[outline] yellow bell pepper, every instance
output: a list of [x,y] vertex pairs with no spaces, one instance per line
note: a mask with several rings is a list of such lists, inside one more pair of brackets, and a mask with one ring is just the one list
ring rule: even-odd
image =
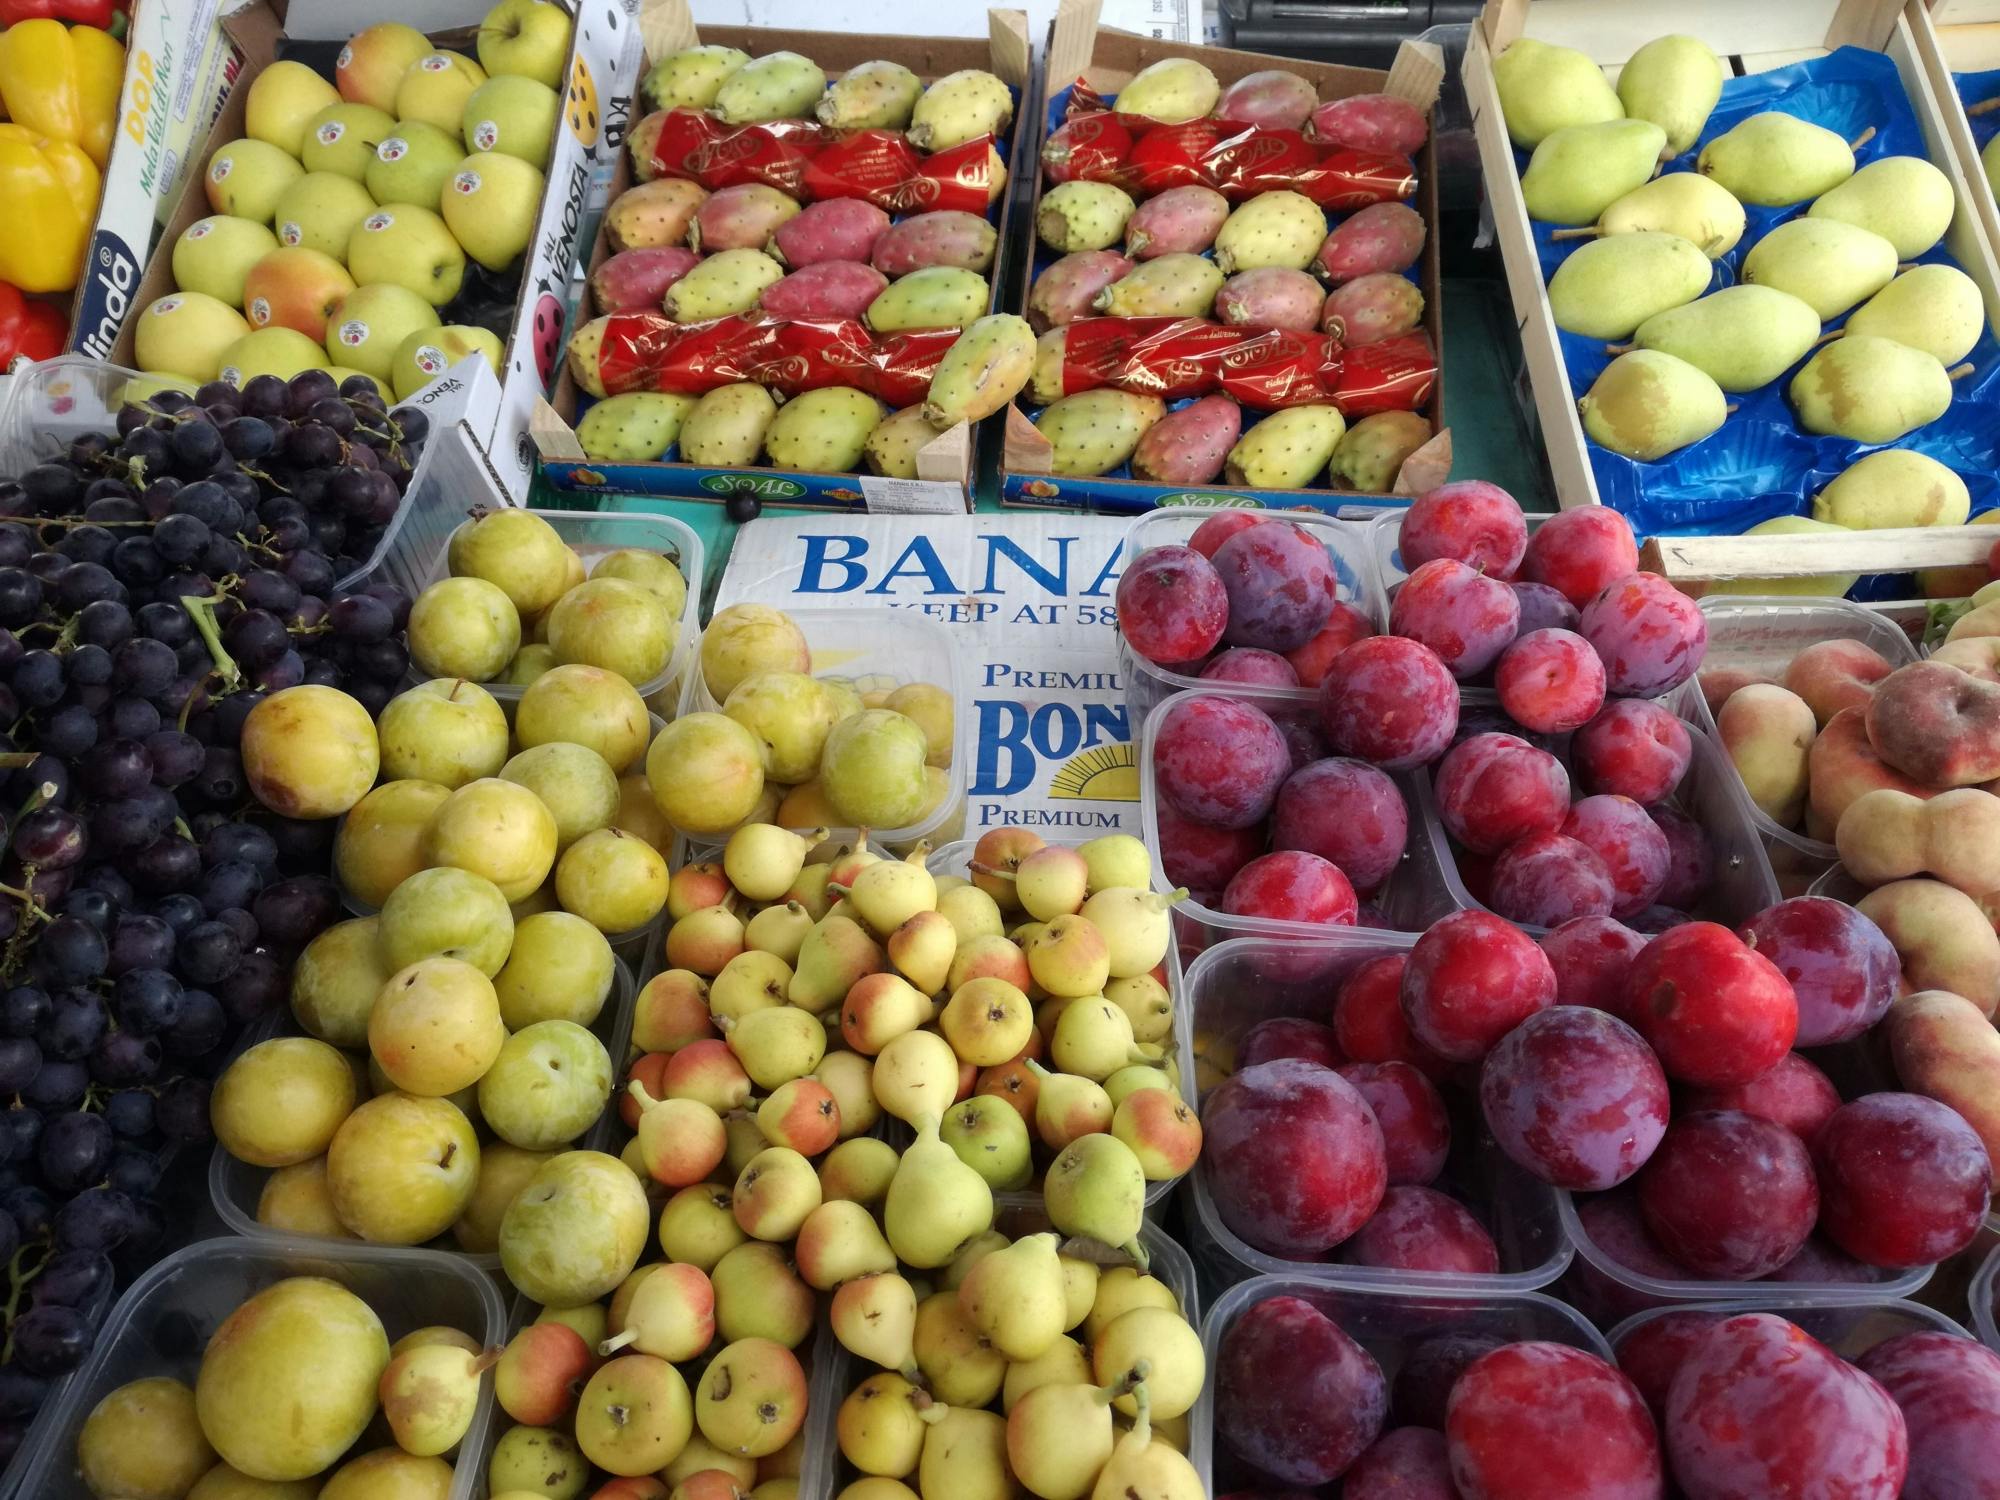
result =
[[124,47],[107,33],[86,27],[69,28],[50,18],[21,22],[0,33],[0,99],[9,118],[42,136],[80,147],[100,169],[106,163],[118,114],[125,60]]
[[77,145],[40,135],[22,124],[0,124],[0,279],[29,292],[63,292],[76,286],[93,227],[101,188],[101,175],[92,159]]

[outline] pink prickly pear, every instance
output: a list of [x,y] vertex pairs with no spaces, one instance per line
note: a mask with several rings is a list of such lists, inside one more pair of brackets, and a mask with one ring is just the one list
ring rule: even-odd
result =
[[591,291],[598,312],[605,314],[643,309],[658,309],[666,291],[700,261],[697,253],[682,247],[642,247],[615,253],[606,259],[591,276]]
[[1038,332],[1070,323],[1091,315],[1093,303],[1098,293],[1132,272],[1136,262],[1112,250],[1099,250],[1070,253],[1050,265],[1035,281],[1028,300],[1028,319]]
[[1245,327],[1280,328],[1304,332],[1317,330],[1326,293],[1312,275],[1285,267],[1263,267],[1239,273],[1226,281],[1216,296],[1213,315],[1217,321]]
[[763,249],[779,226],[801,213],[800,205],[785,193],[761,183],[743,183],[717,190],[702,203],[696,214],[688,241],[697,252],[712,253],[733,249]]
[[772,233],[769,253],[795,270],[824,261],[867,261],[877,240],[891,227],[888,213],[863,199],[844,198],[815,201],[777,227]]
[[1394,273],[1372,273],[1341,286],[1328,296],[1324,310],[1322,329],[1351,347],[1371,343],[1413,331],[1422,319],[1425,304],[1421,291],[1409,279]]
[[887,278],[868,265],[847,261],[824,261],[796,270],[761,291],[758,306],[768,317],[797,321],[817,321],[860,318],[877,295],[888,285]]
[[963,211],[941,210],[916,215],[891,227],[874,244],[870,259],[874,268],[893,279],[934,265],[984,272],[994,263],[998,233],[983,217]]
[[1228,200],[1214,189],[1197,185],[1185,185],[1164,191],[1141,204],[1126,224],[1125,254],[1135,260],[1148,260],[1172,253],[1201,253],[1209,248],[1231,212]]
[[1430,132],[1425,112],[1403,99],[1384,94],[1364,94],[1328,102],[1313,110],[1306,132],[1309,138],[1320,143],[1357,150],[1407,156],[1420,151]]
[[1165,416],[1146,431],[1136,447],[1130,465],[1134,478],[1176,485],[1200,485],[1212,483],[1221,475],[1228,453],[1240,437],[1242,418],[1240,406],[1229,396],[1211,395],[1197,400]]
[[1216,119],[1234,124],[1298,130],[1312,114],[1318,101],[1313,85],[1295,73],[1283,70],[1261,70],[1244,76],[1224,90],[1213,112]]
[[1414,265],[1422,252],[1427,232],[1419,212],[1402,203],[1382,203],[1363,208],[1339,224],[1325,239],[1315,257],[1314,270],[1335,285],[1375,272],[1402,272]]

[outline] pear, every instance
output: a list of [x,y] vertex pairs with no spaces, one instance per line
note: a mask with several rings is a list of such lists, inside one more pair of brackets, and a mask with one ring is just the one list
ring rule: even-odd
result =
[[1509,135],[1515,146],[1531,151],[1558,128],[1621,119],[1624,109],[1599,64],[1580,51],[1523,37],[1513,42],[1493,60],[1492,71]]
[[[1749,596],[1843,597],[1856,585],[1859,575],[1815,575],[1803,577],[1732,579],[1727,586],[1729,592]],[[1824,535],[1844,532],[1849,528],[1799,515],[1782,515],[1750,527],[1744,535]]]
[[762,903],[780,900],[802,870],[807,853],[827,835],[823,828],[806,837],[765,822],[742,825],[731,835],[724,848],[723,867],[732,887],[749,901]]
[[709,987],[708,999],[711,1016],[731,1021],[739,1020],[754,1010],[785,1005],[793,974],[791,966],[776,955],[759,950],[747,949],[728,961]]
[[1847,141],[1834,132],[1784,112],[1765,112],[1750,116],[1702,148],[1696,170],[1715,179],[1742,203],[1779,208],[1820,196],[1855,174],[1854,154]]
[[952,963],[958,951],[957,934],[948,919],[934,909],[915,913],[889,935],[885,945],[890,962],[916,989],[925,994],[936,994],[946,987]]
[[726,1043],[759,1091],[767,1094],[794,1079],[803,1077],[817,1067],[825,1053],[826,1031],[816,1017],[798,1008],[786,1006],[752,1011],[734,1023],[720,1022]]
[[1981,164],[1990,189],[1996,197],[2000,199],[2000,134],[1986,143],[1981,153]]
[[[1002,1397],[1003,1412],[1011,1413],[1016,1404],[1030,1392],[1043,1386],[1056,1384],[1091,1385],[1094,1379],[1090,1362],[1081,1345],[1073,1338],[1065,1336],[1058,1339],[1037,1360],[1009,1363],[1003,1384]],[[1064,1257],[1065,1266],[1072,1263]]]
[[743,940],[750,950],[768,953],[791,965],[795,963],[808,933],[812,930],[814,920],[807,908],[797,901],[788,901],[780,905],[769,906],[755,914],[744,927]]
[[1951,403],[1952,382],[1942,363],[1926,352],[1877,336],[1849,334],[1819,350],[1793,379],[1788,390],[1801,426],[1810,432],[1838,436],[1873,445],[1890,443],[1942,416]]
[[936,1122],[958,1093],[960,1065],[948,1042],[934,1032],[916,1029],[893,1038],[877,1056],[870,1083],[883,1110],[913,1126],[926,1115]]
[[1617,199],[1653,178],[1665,141],[1665,131],[1648,121],[1610,120],[1602,123],[1568,126],[1549,135],[1535,148],[1520,185],[1529,218],[1539,221],[1573,225],[1591,224]]
[[1743,283],[1767,285],[1801,298],[1812,306],[1823,321],[1834,319],[1886,287],[1895,275],[1898,262],[1895,247],[1879,235],[1839,220],[1799,218],[1774,228],[1753,246],[1742,263],[1740,279]]
[[1762,285],[1739,285],[1716,291],[1693,302],[1653,315],[1638,327],[1632,340],[1639,348],[1672,354],[1704,372],[1726,392],[1746,392],[1770,383],[1809,352],[1821,334],[1821,320],[1811,306],[1788,293]]
[[1655,38],[1638,49],[1621,69],[1616,90],[1627,117],[1652,121],[1666,131],[1668,156],[1677,156],[1689,149],[1699,136],[1719,98],[1724,78],[1724,66],[1711,49],[1699,39],[1685,34]]
[[938,1137],[939,1117],[933,1113],[916,1120],[917,1138],[905,1151],[886,1195],[883,1217],[889,1243],[900,1260],[921,1270],[946,1266],[966,1241],[990,1228],[993,1216],[993,1198],[987,1182]]
[[1008,1364],[985,1340],[963,1312],[955,1290],[934,1292],[919,1303],[914,1344],[915,1353],[922,1375],[936,1399],[956,1407],[982,1407],[1001,1393]]
[[911,1283],[898,1272],[890,1271],[863,1276],[840,1285],[830,1301],[829,1321],[836,1338],[849,1353],[889,1370],[899,1371],[913,1381],[918,1374],[913,1350],[918,1301]]
[[1016,1191],[1026,1187],[1033,1175],[1032,1144],[1024,1118],[1007,1100],[996,1095],[977,1095],[954,1104],[945,1114],[940,1133],[943,1140],[996,1191]]
[[1033,1030],[1033,1006],[1024,993],[1009,981],[992,976],[980,976],[959,987],[938,1018],[941,1030],[959,1059],[978,1068],[995,1067],[1017,1056],[1029,1043]]
[[868,1208],[845,1199],[821,1203],[812,1211],[800,1227],[793,1257],[802,1278],[818,1291],[829,1291],[858,1277],[894,1271],[897,1262]]
[[[1199,1334],[1177,1310],[1146,1306],[1129,1309],[1108,1323],[1093,1340],[1092,1359],[1095,1379],[1132,1385],[1143,1379],[1148,1383],[1155,1416],[1166,1421],[1191,1411],[1206,1378],[1206,1359]],[[1121,1393],[1114,1404],[1127,1416],[1137,1413],[1133,1396]]]
[[1881,336],[1923,350],[1948,367],[1966,357],[1978,342],[1985,328],[1985,309],[1979,289],[1969,276],[1954,266],[1942,264],[1919,265],[1898,276],[1855,311],[1845,324],[1845,333]]
[[1130,1018],[1120,1007],[1098,994],[1073,1000],[1062,1012],[1049,1043],[1050,1057],[1063,1073],[1087,1078],[1099,1084],[1128,1063],[1135,1043]]
[[1035,1386],[1009,1407],[1007,1414],[1007,1446],[1009,1463],[1017,1479],[1042,1500],[1082,1500],[1112,1455],[1115,1437],[1111,1411],[1112,1398],[1122,1392],[1123,1386],[1095,1387],[1087,1383],[1062,1382]]
[[1948,230],[1956,210],[1955,192],[1945,174],[1927,160],[1910,156],[1889,156],[1867,163],[1842,182],[1816,198],[1808,210],[1808,217],[1843,221],[1878,234],[1893,243],[1900,260],[1914,260],[1935,246]]
[[1021,1491],[1008,1469],[1006,1420],[994,1412],[953,1408],[925,1430],[917,1486],[923,1500],[1016,1500]]
[[977,1263],[987,1255],[1007,1248],[1012,1242],[1008,1236],[996,1230],[989,1230],[967,1242],[946,1268],[940,1282],[940,1288],[955,1293]]
[[857,981],[882,969],[886,960],[882,949],[857,921],[829,912],[804,939],[787,996],[791,1004],[817,1015],[838,1005]]
[[1154,1440],[1151,1424],[1151,1398],[1143,1380],[1134,1391],[1137,1415],[1132,1427],[1120,1438],[1091,1491],[1087,1500],[1178,1500],[1206,1500],[1206,1490],[1198,1473],[1185,1457],[1163,1441]]
[[1034,1109],[1036,1132],[1046,1148],[1059,1152],[1077,1137],[1109,1130],[1116,1108],[1103,1087],[1093,1080],[1066,1073],[1053,1073],[1031,1058],[1027,1068],[1041,1082]]
[[920,912],[935,912],[937,893],[934,879],[921,862],[929,847],[924,845],[907,861],[880,861],[858,872],[847,897],[872,932],[884,938]]
[[1649,230],[1678,235],[1696,245],[1711,259],[1720,258],[1739,242],[1747,224],[1743,207],[1725,188],[1698,173],[1682,171],[1662,175],[1621,196],[1602,212],[1595,228],[1600,235],[1616,235]]
[[1077,851],[1085,861],[1087,873],[1087,893],[1091,894],[1113,887],[1124,886],[1145,888],[1152,880],[1150,855],[1142,841],[1130,834],[1112,834],[1098,837],[1079,846]]
[[1639,349],[1619,355],[1599,376],[1578,404],[1586,435],[1606,448],[1639,461],[1653,461],[1710,435],[1724,423],[1728,409],[1722,390],[1707,374],[1686,361],[1658,351]]
[[1076,1328],[1090,1315],[1102,1279],[1100,1268],[1092,1261],[1076,1256],[1065,1255],[1060,1257],[1064,1278],[1066,1331]]
[[839,1405],[835,1423],[836,1440],[843,1457],[864,1473],[888,1476],[909,1475],[917,1466],[927,1431],[946,1411],[901,1373],[882,1372],[869,1375]]
[[1144,976],[1164,960],[1171,937],[1171,908],[1189,894],[1183,887],[1165,895],[1136,887],[1113,887],[1099,890],[1085,902],[1079,914],[1102,932],[1109,950],[1109,975],[1114,979]]
[[1851,529],[1963,525],[1970,515],[1970,496],[1965,482],[1957,473],[1931,457],[1903,449],[1885,449],[1866,455],[1847,468],[1813,498],[1813,518]]
[[1591,339],[1613,340],[1626,338],[1651,317],[1694,300],[1706,290],[1714,271],[1711,261],[1694,243],[1675,235],[1650,230],[1591,240],[1570,253],[1548,281],[1548,296],[1557,327]]
[[1126,1251],[1144,1269],[1148,1263],[1147,1251],[1137,1241],[1144,1214],[1145,1180],[1140,1163],[1130,1148],[1109,1134],[1095,1134],[1079,1137],[1063,1149],[1050,1166],[1044,1179],[1044,1203],[1053,1225],[1063,1234],[1083,1236]]
[[1039,1358],[1063,1335],[1066,1310],[1063,1275],[1057,1252],[1059,1237],[1051,1232],[1024,1237],[977,1260],[958,1288],[959,1303],[977,1330],[1010,1362]]

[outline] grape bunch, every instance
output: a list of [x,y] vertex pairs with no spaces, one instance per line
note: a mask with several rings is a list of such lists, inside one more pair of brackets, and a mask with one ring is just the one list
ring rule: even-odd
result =
[[119,411],[115,433],[80,437],[63,457],[0,483],[0,1116],[0,1264],[7,1268],[0,1362],[0,1463],[13,1453],[51,1382],[82,1361],[119,1282],[151,1261],[167,1228],[162,1205],[174,1187],[200,1177],[210,1083],[243,1028],[284,1003],[296,953],[339,914],[329,868],[332,825],[270,815],[247,794],[238,748],[245,717],[265,694],[305,682],[341,687],[378,713],[407,671],[407,596],[390,584],[334,596],[334,584],[369,559],[397,510],[428,426],[421,410],[387,411],[370,383],[309,373],[156,395]]

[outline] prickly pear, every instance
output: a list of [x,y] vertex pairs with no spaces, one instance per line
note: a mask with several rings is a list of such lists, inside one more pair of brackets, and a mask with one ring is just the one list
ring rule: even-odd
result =
[[594,397],[605,397],[607,393],[600,370],[599,361],[608,318],[601,316],[582,325],[570,338],[566,351],[566,359],[570,372],[578,387]]
[[716,45],[700,45],[677,52],[657,62],[644,78],[642,89],[650,109],[662,111],[677,108],[706,109],[713,103],[719,90],[728,78],[752,60],[748,54],[734,48]]
[[1384,94],[1365,94],[1332,101],[1313,109],[1306,131],[1308,138],[1320,143],[1363,151],[1408,156],[1420,151],[1430,130],[1424,112],[1404,99]]
[[945,266],[983,273],[993,265],[997,244],[997,231],[982,217],[968,212],[943,210],[921,213],[894,225],[876,241],[870,259],[874,268],[893,279],[930,266]]
[[1027,314],[1031,324],[1040,332],[1064,325],[1090,315],[1096,294],[1132,271],[1135,262],[1112,250],[1096,250],[1071,253],[1051,264],[1035,281],[1029,296]]
[[1317,329],[1326,293],[1317,281],[1305,272],[1283,267],[1262,267],[1232,275],[1222,286],[1215,299],[1214,316],[1217,321],[1240,326],[1289,329],[1309,333]]
[[1200,253],[1210,248],[1231,211],[1227,199],[1214,189],[1198,185],[1187,185],[1166,190],[1139,205],[1125,226],[1125,254],[1135,260],[1147,260],[1173,253]]
[[1013,119],[1014,98],[1006,83],[989,72],[971,69],[951,73],[934,82],[916,103],[907,133],[912,144],[930,153],[946,150],[982,135],[999,136]]
[[577,428],[577,436],[587,458],[609,462],[639,462],[659,459],[674,445],[684,421],[697,402],[693,397],[653,392],[632,392],[599,401],[586,412]]
[[821,123],[838,130],[882,129],[901,130],[909,123],[914,107],[924,88],[916,73],[896,62],[877,60],[860,63],[839,77],[818,102],[816,114]]
[[662,302],[667,316],[680,323],[705,321],[747,311],[757,303],[760,293],[783,277],[783,268],[759,250],[731,249],[706,258],[670,288]]
[[700,205],[689,231],[689,245],[699,253],[712,254],[731,249],[763,249],[777,228],[800,213],[800,205],[786,193],[761,183],[741,183],[715,191]]
[[1399,274],[1384,272],[1362,276],[1335,289],[1327,298],[1321,328],[1350,346],[1368,344],[1415,330],[1424,315],[1424,297],[1415,284]]
[[1035,426],[1052,445],[1050,472],[1058,475],[1089,476],[1102,475],[1128,461],[1147,430],[1164,416],[1164,403],[1158,398],[1105,389],[1099,389],[1061,398],[1047,406],[1035,420]]
[[1318,101],[1315,87],[1299,75],[1283,70],[1262,70],[1245,75],[1224,90],[1214,109],[1215,118],[1229,123],[1287,129],[1299,129],[1313,113]]
[[922,412],[940,430],[961,421],[975,422],[1005,407],[1028,381],[1035,357],[1035,336],[1024,319],[1008,314],[995,314],[974,320],[945,353],[936,370]]
[[606,259],[589,279],[596,309],[602,314],[659,307],[666,290],[697,264],[699,256],[683,247],[645,247],[617,252]]
[[1242,415],[1236,400],[1222,394],[1203,397],[1166,415],[1144,434],[1131,459],[1131,471],[1135,478],[1176,485],[1202,485],[1214,482],[1222,472],[1228,454],[1240,436]]
[[891,284],[877,296],[866,311],[865,320],[871,331],[884,333],[923,328],[963,327],[985,313],[990,303],[990,289],[985,278],[976,273],[952,267],[932,267],[912,273]]
[[1288,191],[1271,191],[1260,194],[1237,207],[1217,235],[1214,248],[1216,263],[1226,274],[1270,265],[1302,270],[1311,264],[1326,235],[1325,215],[1318,205],[1303,195]]
[[769,317],[797,321],[813,321],[861,318],[874,298],[889,284],[886,277],[863,263],[843,261],[819,262],[791,273],[762,291],[758,307]]
[[1384,203],[1369,206],[1348,217],[1329,234],[1315,255],[1315,270],[1334,285],[1376,272],[1401,272],[1413,266],[1423,251],[1427,229],[1420,214],[1403,203]]
[[887,477],[913,479],[918,477],[917,452],[940,434],[925,416],[921,406],[912,405],[890,415],[877,424],[864,445],[864,460],[870,472]]
[[883,415],[883,405],[867,393],[844,387],[825,387],[802,393],[783,404],[763,436],[768,462],[780,468],[821,472],[852,472],[858,469],[866,442]]
[[607,238],[616,250],[683,245],[695,215],[709,193],[696,183],[677,179],[663,179],[635,185],[624,192],[607,209],[604,220]]
[[1330,478],[1335,487],[1370,493],[1389,493],[1405,461],[1434,436],[1428,421],[1416,412],[1388,411],[1363,418],[1346,431],[1336,448],[1330,466]]
[[1270,414],[1248,430],[1229,452],[1225,469],[1229,484],[1264,489],[1296,489],[1306,487],[1327,467],[1344,431],[1344,419],[1334,406],[1313,404],[1288,408]]
[[891,226],[888,213],[861,198],[824,199],[810,204],[775,230],[766,252],[795,269],[826,261],[867,261],[876,240]]
[[1141,70],[1117,94],[1114,107],[1120,115],[1142,117],[1166,123],[1181,123],[1206,116],[1214,109],[1221,95],[1221,85],[1213,73],[1200,62],[1186,58],[1165,58]]
[[1225,279],[1214,263],[1196,254],[1175,253],[1139,264],[1131,273],[1098,293],[1092,307],[1101,314],[1119,317],[1164,316],[1206,318]]
[[754,59],[726,76],[710,105],[711,112],[726,124],[739,125],[778,119],[810,118],[827,85],[824,72],[816,63],[794,52],[778,51]]
[[630,127],[626,137],[626,146],[630,159],[634,181],[643,183],[654,180],[660,175],[653,159],[656,145],[668,118],[667,111],[656,110],[644,116]]
[[777,403],[763,387],[745,382],[719,387],[703,395],[683,421],[679,435],[679,458],[685,463],[715,467],[744,467],[755,463],[766,433],[777,412]]
[[1066,355],[1067,326],[1050,329],[1038,336],[1035,359],[1028,387],[1031,403],[1046,406],[1066,394],[1063,372]]
[[1059,252],[1102,250],[1118,243],[1135,208],[1134,200],[1120,188],[1104,183],[1075,181],[1057,185],[1044,194],[1036,212],[1036,228],[1041,241]]

